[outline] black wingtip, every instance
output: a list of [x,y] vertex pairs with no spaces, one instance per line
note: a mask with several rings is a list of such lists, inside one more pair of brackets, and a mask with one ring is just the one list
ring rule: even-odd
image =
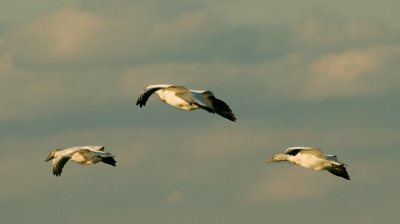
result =
[[350,177],[345,167],[343,166],[345,165],[332,165],[332,168],[328,169],[329,172],[335,175],[343,178],[347,180],[350,180]]
[[146,89],[141,91],[137,100],[136,105],[140,105],[138,106],[143,107],[147,104],[146,103],[150,96],[158,90],[162,88],[163,87],[155,87],[157,88]]
[[54,176],[59,177],[61,176],[61,172],[57,171],[53,171]]
[[136,105],[139,105],[140,107],[140,108],[145,105],[145,101],[144,103],[140,97],[137,99]]
[[341,177],[347,180],[350,180],[350,176],[346,173],[340,176]]
[[142,96],[138,97],[136,104],[137,105],[141,106],[140,107],[140,108],[145,106],[146,105],[146,101],[144,100]]
[[214,108],[216,113],[225,118],[229,120],[234,122],[237,120],[230,107],[223,101],[214,97],[210,97],[210,98],[212,101],[212,105]]
[[234,114],[232,113],[218,113],[219,115],[233,122],[237,122],[235,121],[237,120]]
[[112,157],[104,157],[103,159],[102,157],[102,162],[113,166],[116,166],[116,162],[114,158]]

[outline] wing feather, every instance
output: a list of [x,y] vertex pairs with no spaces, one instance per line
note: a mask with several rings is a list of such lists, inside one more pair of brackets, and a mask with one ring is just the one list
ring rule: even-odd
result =
[[82,146],[81,145],[80,150],[83,149],[89,150],[92,151],[104,151],[104,148],[106,147],[102,146]]
[[54,175],[56,176],[60,176],[63,168],[70,158],[71,157],[61,156],[63,157],[55,158],[53,159],[52,163],[53,167],[52,170]]
[[301,150],[304,150],[302,149],[298,149],[292,148],[294,149],[289,149],[285,150],[285,154],[291,155],[294,156],[298,154]]
[[328,171],[334,175],[341,177],[345,179],[350,180],[349,174],[348,174],[346,169],[344,165],[343,164],[341,165],[337,165],[331,164],[333,165],[329,168],[327,168]]
[[136,105],[139,105],[141,107],[145,106],[150,96],[157,91],[164,88],[168,87],[170,85],[150,85],[140,92],[140,93],[137,100]]
[[299,153],[304,154],[308,154],[316,156],[316,157],[325,159],[326,156],[325,156],[319,148],[313,147],[292,147],[287,149],[286,149],[284,153],[290,155],[295,156]]
[[231,109],[225,102],[215,97],[213,93],[210,91],[205,91],[202,95],[204,99],[205,100],[210,104],[211,104],[215,112],[216,113],[223,117],[227,118],[227,119],[232,121],[236,121],[236,118]]
[[194,96],[192,92],[188,89],[186,87],[180,86],[172,86],[168,88],[168,89],[174,92],[175,92],[175,96],[176,96],[189,103],[192,103],[194,100]]
[[114,166],[116,166],[116,162],[114,158],[112,157],[114,156],[109,156],[105,157],[101,157],[101,161],[104,163]]

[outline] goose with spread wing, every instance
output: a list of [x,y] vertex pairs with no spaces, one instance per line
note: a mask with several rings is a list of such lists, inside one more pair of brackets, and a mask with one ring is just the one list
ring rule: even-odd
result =
[[325,155],[319,148],[313,147],[291,147],[286,149],[284,153],[275,154],[272,159],[267,161],[269,163],[273,162],[288,161],[294,164],[299,165],[303,167],[308,168],[315,170],[326,170],[335,175],[341,177],[345,179],[350,180],[350,178],[345,167],[344,163],[338,161],[336,155]]
[[212,92],[208,90],[191,90],[183,86],[174,85],[166,84],[158,84],[154,85],[150,85],[140,92],[136,104],[141,107],[145,106],[147,101],[151,95],[155,93],[163,102],[177,108],[188,111],[198,109],[203,109],[211,113],[215,113],[227,119],[232,121],[236,121],[236,118],[229,106],[225,102],[221,100],[216,98]]
[[116,166],[116,161],[114,160],[114,156],[107,152],[104,152],[104,146],[78,146],[62,149],[58,149],[52,150],[46,160],[46,162],[52,160],[52,171],[55,176],[60,176],[63,168],[66,163],[70,160],[74,161],[81,164],[94,164],[100,162],[100,161],[109,165]]

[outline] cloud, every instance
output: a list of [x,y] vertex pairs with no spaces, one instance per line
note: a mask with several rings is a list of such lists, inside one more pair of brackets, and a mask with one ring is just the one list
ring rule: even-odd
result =
[[[69,114],[84,110],[86,111],[91,110],[95,107],[109,103],[113,104],[120,102],[118,87],[118,78],[111,75],[109,69],[83,71],[67,70],[50,70],[18,69],[13,66],[12,58],[5,56],[3,62],[5,66],[0,74],[0,104],[3,108],[0,112],[0,121],[31,118],[55,115],[62,113]],[[81,105],[85,105],[84,109]]]
[[395,83],[399,83],[399,78],[395,75],[398,68],[396,61],[400,56],[400,48],[396,45],[388,45],[358,49],[348,49],[342,52],[321,54],[313,56],[302,53],[295,53],[267,63],[241,64],[223,62],[215,63],[171,63],[153,64],[136,67],[124,73],[120,81],[122,94],[130,96],[136,94],[133,90],[141,89],[150,84],[161,83],[181,84],[186,85],[190,88],[205,88],[211,82],[214,88],[231,88],[234,94],[242,94],[242,91],[235,91],[239,88],[248,90],[248,94],[252,94],[252,90],[258,90],[252,97],[270,97],[276,99],[319,100],[340,97],[354,97],[366,95],[382,94],[386,91],[390,91],[396,88]]
[[[218,30],[219,24],[217,16],[202,8],[191,8],[184,10],[178,10],[176,14],[165,15],[159,7],[151,7],[153,3],[146,3],[147,8],[138,3],[138,7],[132,7],[128,10],[123,10],[124,5],[112,5],[121,14],[113,14],[106,10],[89,10],[85,7],[64,7],[50,14],[44,14],[11,31],[9,36],[5,40],[7,49],[15,58],[19,66],[26,67],[37,67],[44,68],[61,66],[66,67],[87,66],[95,63],[122,64],[147,61],[152,59],[179,54],[187,54],[194,55],[190,51],[201,48],[210,33]],[[145,10],[151,8],[146,14],[139,10]]]
[[[1,77],[6,75],[12,70],[13,66],[13,60],[11,55],[9,54],[5,54],[1,55],[0,53],[0,79]],[[0,44],[1,46],[1,42]]]
[[187,199],[186,195],[181,191],[177,190],[170,192],[165,199],[166,203],[171,204],[179,204],[184,203]]
[[[362,97],[396,90],[399,52],[399,45],[395,42],[396,32],[379,26],[373,21],[364,21],[338,18],[326,19],[324,15],[306,15],[300,22],[271,25],[251,25],[229,26],[224,19],[200,5],[183,6],[174,13],[161,13],[161,8],[154,6],[152,2],[141,6],[124,9],[123,4],[115,7],[115,12],[99,5],[97,9],[86,7],[65,7],[51,13],[39,16],[19,27],[8,31],[0,44],[0,84],[1,89],[0,103],[7,106],[0,114],[3,119],[20,117],[29,113],[34,116],[47,110],[51,113],[76,105],[86,101],[93,102],[93,93],[97,92],[96,101],[107,104],[111,99],[115,101],[134,98],[142,88],[151,83],[163,83],[182,84],[192,88],[210,89],[227,100],[235,110],[235,101],[241,101],[237,105],[253,106],[261,100],[287,101],[318,100],[342,97]],[[304,36],[309,28],[314,30],[324,42],[326,33],[342,35],[326,42],[319,43]],[[363,34],[368,41],[353,45]],[[54,108],[46,109],[46,102],[51,102]],[[152,9],[146,15],[141,7]],[[250,95],[253,101],[246,100]]]
[[371,52],[362,51],[354,50],[350,50],[350,51],[339,54],[326,55],[322,57],[317,61],[311,64],[311,72],[318,74],[324,74],[328,78],[342,80],[345,82],[349,82],[353,81],[358,78],[364,73],[373,71],[377,66],[377,60],[376,56]]
[[332,175],[328,173],[317,173],[317,171],[308,170],[304,170],[304,168],[298,167],[294,167],[289,164],[284,164],[290,166],[289,168],[285,168],[281,171],[273,170],[273,176],[268,177],[264,180],[257,181],[248,185],[243,192],[241,197],[243,201],[253,204],[295,201],[306,199],[310,199],[323,197],[329,194],[333,188],[328,181],[319,179],[319,175]]
[[[126,2],[118,4],[100,4],[95,7],[81,6],[72,6],[63,7],[56,11],[36,17],[15,29],[9,30],[9,34],[5,41],[8,50],[13,56],[19,67],[30,67],[47,68],[64,67],[68,68],[98,66],[122,66],[149,63],[214,61],[254,62],[264,58],[276,57],[289,49],[285,45],[288,40],[286,27],[282,29],[276,26],[232,26],[223,18],[212,10],[199,4],[186,3],[174,10],[174,13],[168,13],[161,7],[159,2],[133,3],[127,6]],[[280,41],[280,48],[270,40]],[[111,6],[113,10],[106,8]]]
[[[6,72],[2,75],[1,79],[0,98],[0,105],[4,105],[3,109],[0,113],[0,120],[13,119],[19,117],[23,114],[27,114],[37,111],[33,108],[34,104],[48,102],[49,99],[47,93],[52,92],[52,88],[56,85],[56,79],[44,79],[36,77],[31,74],[27,72],[16,72],[10,69],[12,63],[7,60],[2,62],[6,65]],[[29,107],[30,112],[25,111]]]
[[20,61],[25,62],[45,64],[58,63],[63,61],[68,62],[74,61],[74,58],[83,56],[88,54],[88,50],[97,37],[102,25],[101,18],[89,12],[82,11],[78,9],[67,7],[48,15],[44,15],[39,17],[10,33],[7,41],[8,47],[12,53]]
[[317,11],[312,12],[304,15],[301,18],[290,25],[292,27],[294,37],[293,39],[296,46],[305,47],[309,50],[312,49],[318,51],[317,48],[326,50],[341,49],[349,47],[364,47],[373,44],[377,44],[381,41],[387,41],[391,39],[382,34],[389,28],[375,20],[348,19],[337,17],[333,15],[327,15]]
[[312,97],[321,98],[333,96],[355,96],[365,94],[370,95],[389,88],[394,88],[393,81],[398,82],[398,79],[394,80],[394,70],[387,73],[386,68],[390,67],[393,69],[398,67],[394,60],[400,57],[400,46],[383,46],[364,49],[351,49],[343,52],[324,55],[310,63],[310,68],[311,76],[307,88],[308,92]]

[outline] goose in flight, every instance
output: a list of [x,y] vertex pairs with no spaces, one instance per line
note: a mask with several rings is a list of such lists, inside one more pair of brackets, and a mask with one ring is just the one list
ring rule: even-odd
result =
[[111,154],[107,152],[104,152],[104,146],[79,146],[75,147],[61,149],[56,149],[51,151],[45,162],[52,160],[52,171],[55,176],[60,176],[62,172],[63,167],[70,159],[78,163],[85,164],[94,164],[100,162],[100,161],[109,165],[116,166],[116,162]]
[[306,168],[317,170],[326,170],[335,175],[346,179],[351,180],[345,168],[345,164],[338,161],[336,155],[325,155],[319,148],[313,147],[291,147],[285,150],[284,154],[275,154],[272,159],[267,161],[269,163],[273,162],[288,161],[294,164],[296,164]]
[[216,98],[212,92],[207,90],[190,90],[183,86],[172,85],[168,84],[157,84],[155,85],[150,85],[140,92],[136,104],[141,107],[145,106],[148,99],[154,92],[160,99],[160,100],[172,106],[188,111],[198,109],[203,109],[211,113],[216,113],[225,118],[232,121],[236,121],[236,118],[229,106],[221,100]]

